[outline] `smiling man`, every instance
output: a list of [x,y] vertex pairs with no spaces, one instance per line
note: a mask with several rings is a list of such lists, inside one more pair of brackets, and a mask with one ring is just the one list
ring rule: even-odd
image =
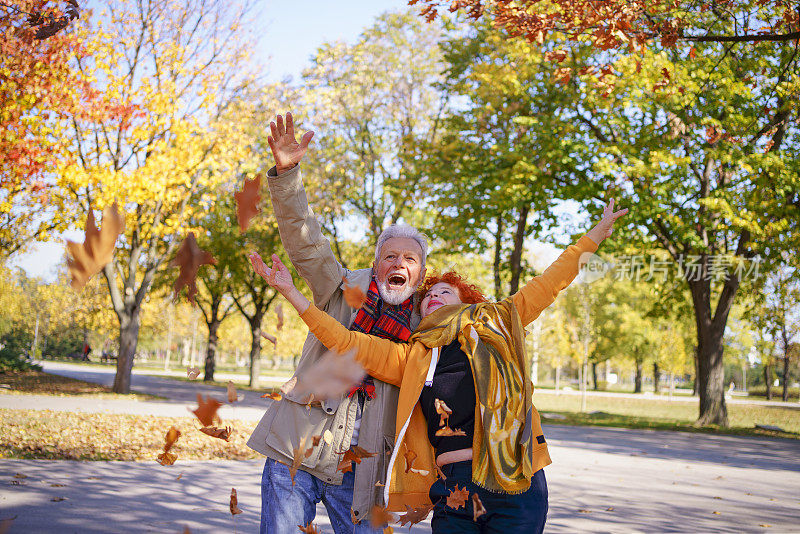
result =
[[[335,533],[374,533],[367,516],[374,505],[386,505],[382,502],[387,462],[394,439],[398,388],[368,377],[343,398],[310,405],[286,387],[283,399],[269,407],[248,441],[250,447],[267,456],[262,478],[261,532],[273,534],[295,533],[298,525],[306,525],[314,519],[317,502],[325,504]],[[283,245],[294,267],[312,290],[314,303],[350,329],[397,341],[406,341],[421,320],[414,304],[414,292],[424,278],[428,244],[426,238],[412,226],[391,225],[378,238],[372,268],[349,271],[340,265],[308,204],[299,165],[314,132],[307,132],[298,143],[295,137],[291,113],[285,119],[280,114],[271,126],[269,143],[276,165],[268,173],[269,190]],[[333,437],[331,444],[322,441],[302,463],[293,483],[287,467],[302,439],[324,434],[327,429]],[[294,376],[314,365],[327,350],[315,337],[308,335]],[[337,469],[342,452],[355,445],[376,454],[343,473]],[[343,298],[343,277],[362,288],[368,298],[360,309],[352,309]]]

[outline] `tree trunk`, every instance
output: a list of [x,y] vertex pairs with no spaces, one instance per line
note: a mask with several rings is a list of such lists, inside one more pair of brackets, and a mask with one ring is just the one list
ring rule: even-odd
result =
[[219,320],[212,320],[211,323],[207,324],[209,333],[208,338],[204,374],[204,381],[213,381],[214,379],[216,354],[218,339],[218,329],[221,323]]
[[515,232],[512,252],[509,260],[511,273],[510,286],[510,294],[513,295],[518,291],[522,268],[521,267],[521,262],[524,238],[526,233],[527,225],[527,219],[530,209],[530,205],[526,204],[519,209],[516,231]]
[[654,393],[658,394],[660,391],[660,380],[661,374],[659,366],[657,362],[653,362],[653,375],[654,389]]
[[698,331],[698,360],[699,366],[698,383],[698,390],[700,398],[698,425],[703,426],[713,424],[723,426],[728,426],[727,410],[725,400],[724,370],[723,359],[723,342],[722,335],[725,329],[718,330],[710,325]]
[[698,385],[699,367],[697,346],[695,346],[693,352],[694,367],[694,371],[693,389],[692,394],[693,396],[698,395]]
[[504,230],[504,221],[503,221],[502,213],[497,216],[496,222],[497,226],[497,232],[495,236],[495,247],[493,261],[493,269],[495,296],[496,300],[500,301],[503,297],[501,278],[501,265],[502,243],[502,237]]
[[641,361],[636,361],[635,382],[634,393],[641,393],[642,391],[643,364]]
[[593,386],[593,390],[597,391],[598,389],[598,376],[597,369],[598,365],[597,362],[592,361],[592,370]]
[[783,344],[783,381],[782,402],[788,402],[789,382],[789,378],[790,359],[789,348],[790,348],[788,332],[787,331],[785,321],[781,328],[781,332]]
[[132,367],[138,341],[138,335],[140,326],[139,309],[138,307],[130,311],[126,310],[126,314],[120,324],[119,351],[117,357],[117,368],[113,386],[113,392],[123,394],[129,394],[130,392]]
[[250,364],[250,379],[249,386],[252,388],[258,388],[259,386],[261,363],[261,322],[259,318],[258,323],[251,323],[251,337]]
[[559,393],[560,385],[560,381],[561,367],[559,364],[555,369],[555,387],[556,395],[560,394]]
[[764,375],[766,390],[766,400],[772,400],[772,368],[771,364],[766,364],[763,371]]

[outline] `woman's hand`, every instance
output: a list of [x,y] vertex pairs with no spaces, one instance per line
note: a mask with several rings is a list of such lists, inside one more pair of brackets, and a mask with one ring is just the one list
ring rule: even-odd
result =
[[601,220],[587,234],[593,241],[599,245],[603,240],[611,236],[613,230],[613,226],[617,219],[629,212],[627,208],[614,212],[614,199],[611,199],[604,209]]
[[274,288],[290,302],[299,313],[303,313],[310,305],[309,301],[299,292],[293,282],[291,274],[287,268],[276,254],[272,254],[272,258],[273,264],[272,269],[268,267],[258,253],[253,252],[248,256],[256,273],[266,280],[269,285]]

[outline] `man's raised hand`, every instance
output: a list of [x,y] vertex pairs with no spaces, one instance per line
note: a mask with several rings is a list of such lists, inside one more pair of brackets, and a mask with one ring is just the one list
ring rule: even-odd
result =
[[306,152],[310,142],[314,135],[313,131],[306,132],[302,137],[299,143],[296,140],[295,136],[293,119],[291,113],[287,112],[285,122],[283,116],[279,115],[276,117],[276,121],[270,122],[271,135],[268,136],[268,143],[272,152],[276,165],[276,172],[280,174],[292,168],[298,164]]

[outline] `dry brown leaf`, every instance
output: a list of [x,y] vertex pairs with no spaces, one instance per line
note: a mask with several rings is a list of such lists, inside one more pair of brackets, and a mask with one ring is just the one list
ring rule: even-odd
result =
[[171,426],[166,435],[165,438],[164,452],[168,452],[177,440],[181,435],[181,432],[175,427]]
[[346,451],[337,453],[343,455],[342,459],[336,468],[343,473],[345,473],[352,470],[352,463],[360,464],[362,458],[367,458],[375,456],[377,454],[369,452],[358,446],[351,446],[351,448]]
[[322,435],[315,435],[313,436],[312,437],[312,444],[314,447],[318,446],[322,438]]
[[370,514],[370,523],[373,528],[377,529],[382,528],[389,523],[394,521],[394,516],[384,508],[377,505],[372,507]]
[[480,516],[484,515],[487,511],[479,497],[477,493],[473,493],[471,497],[473,505],[473,520],[476,521]]
[[404,457],[406,461],[405,473],[408,473],[413,467],[413,465],[418,455],[414,451],[408,450],[404,453]]
[[332,444],[333,440],[333,433],[329,430],[325,430],[323,433],[323,439],[328,445]]
[[241,233],[245,232],[249,226],[251,219],[262,211],[258,205],[261,200],[261,196],[259,193],[261,182],[261,175],[258,175],[252,180],[245,179],[243,186],[242,191],[234,193],[235,200],[237,205],[237,219]]
[[183,473],[179,474],[176,478],[176,482],[178,480],[182,480],[181,479],[183,475]]
[[198,429],[202,432],[212,437],[218,438],[228,442],[232,432],[232,427],[228,427],[220,428],[213,426],[209,426]]
[[346,302],[349,306],[356,309],[360,309],[366,301],[366,295],[361,288],[356,285],[350,285],[345,276],[342,279],[344,283],[343,295]]
[[422,476],[428,476],[430,473],[430,471],[422,469],[415,469],[413,468],[409,470],[411,473],[418,474]]
[[277,345],[277,338],[263,331],[261,331],[261,336],[265,339],[269,341],[273,344],[276,349]]
[[[343,355],[339,355],[334,351],[327,351],[321,358],[301,374],[297,376],[297,381],[295,385],[295,394],[300,398],[305,398],[312,394],[315,400],[338,399],[356,385],[360,384],[366,373],[363,368],[355,359],[355,352],[351,351]],[[306,404],[311,403],[310,399]]]
[[278,331],[282,330],[284,323],[284,315],[282,303],[278,303],[275,310],[277,319],[277,323],[276,327]]
[[456,484],[455,488],[451,491],[447,498],[446,502],[447,506],[456,509],[458,509],[465,506],[466,502],[470,497],[469,491],[464,487],[459,489],[458,484]]
[[219,421],[219,416],[217,415],[217,411],[222,404],[222,403],[208,396],[204,400],[201,394],[197,393],[198,408],[194,410],[190,410],[198,419],[204,427],[209,427],[213,425],[215,419]]
[[194,380],[198,377],[200,373],[200,369],[196,367],[187,367],[187,376],[190,380]]
[[116,240],[124,228],[124,218],[119,212],[115,201],[113,205],[103,210],[102,226],[101,230],[97,229],[93,212],[90,207],[86,224],[84,242],[81,244],[67,240],[66,247],[69,253],[67,260],[68,268],[71,278],[71,286],[76,290],[82,289],[90,278],[101,271],[103,267],[112,260]]
[[407,512],[399,516],[398,520],[401,526],[405,526],[405,523],[409,523],[409,526],[420,522],[426,519],[429,514],[434,507],[434,504],[425,505],[414,508],[412,508],[406,505]]
[[282,399],[282,395],[280,393],[274,392],[275,393],[271,392],[265,394],[260,397],[263,398],[267,398],[271,399],[275,401],[279,401]]
[[309,456],[313,452],[313,447],[306,449],[305,445],[307,440],[304,436],[300,441],[299,446],[293,449],[293,458],[292,463],[289,467],[290,475],[292,482],[293,487],[295,482],[294,480],[297,470],[302,464],[303,460]]
[[446,427],[438,429],[435,434],[437,436],[466,436],[465,432],[460,429],[452,429],[446,426]]
[[189,232],[183,241],[175,257],[169,264],[174,267],[177,266],[180,268],[179,275],[174,284],[174,298],[177,298],[182,288],[187,285],[187,297],[190,302],[194,304],[194,297],[197,293],[196,278],[200,266],[207,264],[216,264],[216,261],[210,253],[202,250],[198,246],[193,232]]
[[233,382],[229,380],[227,383],[227,395],[228,403],[235,403],[238,399],[238,395],[235,386]]
[[446,476],[438,465],[439,464],[434,464],[435,469],[439,478],[443,481],[445,481],[447,477]]
[[452,409],[449,408],[445,402],[439,399],[435,399],[434,404],[436,411],[440,416],[440,422],[439,426],[447,426],[449,417],[452,413]]
[[243,513],[241,509],[239,509],[238,504],[238,500],[236,488],[232,488],[230,498],[230,511],[232,515],[235,515]]
[[317,526],[310,522],[307,526],[298,525],[298,529],[299,528],[301,533],[308,534],[322,534],[320,530],[319,530]]
[[164,466],[169,465],[173,465],[177,458],[177,455],[167,452],[158,455],[157,462]]

